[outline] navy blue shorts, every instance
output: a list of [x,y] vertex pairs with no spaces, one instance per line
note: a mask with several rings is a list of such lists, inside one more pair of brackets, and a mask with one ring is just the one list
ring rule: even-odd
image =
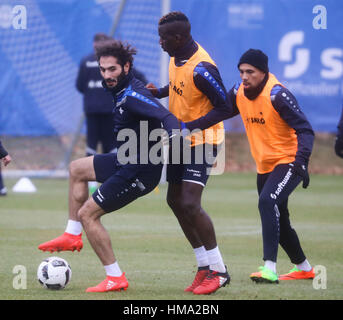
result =
[[[199,184],[205,187],[209,176],[210,171],[215,161],[217,154],[218,150],[216,145],[198,145],[190,148],[190,153],[186,156],[184,152],[182,158],[183,160],[181,164],[167,164],[167,182],[175,184],[181,184],[183,181],[195,183]],[[171,163],[171,158],[169,157],[170,161],[168,162]]]
[[102,184],[93,194],[92,196],[95,202],[107,213],[120,209],[138,198],[151,192],[158,184],[160,180],[163,165],[132,165],[118,166],[116,163],[116,154],[111,153],[109,154],[100,154],[94,156],[94,168],[96,176],[96,180]]

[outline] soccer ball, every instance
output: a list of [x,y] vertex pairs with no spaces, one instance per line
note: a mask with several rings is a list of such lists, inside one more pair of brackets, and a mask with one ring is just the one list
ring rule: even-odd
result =
[[40,284],[45,288],[54,290],[58,290],[62,289],[67,285],[70,280],[72,275],[71,268],[67,261],[59,257],[50,257],[43,260],[38,267],[37,273],[37,277]]

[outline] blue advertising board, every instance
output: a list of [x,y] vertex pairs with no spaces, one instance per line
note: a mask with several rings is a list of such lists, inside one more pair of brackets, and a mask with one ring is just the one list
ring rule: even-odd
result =
[[296,96],[300,106],[316,131],[335,132],[342,108],[343,96],[343,2],[335,0],[318,1],[314,0],[189,0],[173,0],[171,9],[183,11],[191,20],[193,37],[209,52],[218,65],[227,90],[231,88],[235,82],[240,80],[237,66],[240,56],[250,48],[260,49],[268,55],[270,71]]
[[[270,71],[295,95],[301,108],[310,121],[315,131],[335,132],[342,107],[343,83],[343,2],[335,0],[170,0],[170,9],[183,11],[191,20],[193,37],[208,51],[217,64],[227,90],[240,80],[237,65],[240,55],[250,48],[259,48],[269,56]],[[92,37],[97,32],[109,32],[122,0],[0,0],[0,135],[43,135],[66,134],[74,131],[82,113],[82,97],[74,87],[80,59],[92,50]],[[139,50],[134,65],[145,74],[150,82],[160,83],[160,50],[157,28],[158,20],[162,13],[162,0],[127,0],[115,37],[129,42]],[[242,130],[241,122],[226,121],[226,128],[230,130]]]

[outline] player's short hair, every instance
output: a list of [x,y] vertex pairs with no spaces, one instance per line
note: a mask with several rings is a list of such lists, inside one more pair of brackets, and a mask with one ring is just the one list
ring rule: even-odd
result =
[[167,14],[160,18],[159,23],[159,25],[163,25],[164,24],[173,22],[178,21],[188,22],[189,24],[189,21],[186,15],[183,13],[179,11],[174,11]]
[[112,39],[111,37],[104,33],[96,33],[93,38],[93,42],[97,43],[98,42]]
[[179,27],[177,31],[181,31],[186,35],[189,35],[191,30],[191,25],[189,21],[189,20],[185,14],[179,11],[174,11],[167,14],[160,18],[158,25],[160,26],[169,23],[178,22],[182,22],[183,24],[182,31]]
[[115,57],[120,65],[124,66],[128,61],[130,64],[130,68],[132,67],[134,58],[133,55],[137,54],[137,50],[127,43],[123,43],[122,41],[111,39],[99,42],[95,47],[95,53],[98,61],[100,61],[100,58],[104,56],[110,56]]

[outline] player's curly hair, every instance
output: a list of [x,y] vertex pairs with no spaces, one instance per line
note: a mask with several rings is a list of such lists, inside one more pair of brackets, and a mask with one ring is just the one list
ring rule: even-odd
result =
[[112,39],[102,41],[98,42],[95,46],[95,53],[98,61],[100,61],[100,58],[104,56],[112,56],[116,58],[121,66],[124,66],[128,61],[130,64],[130,70],[133,65],[134,56],[137,52],[137,50],[129,44],[121,41]]
[[182,21],[188,23],[189,23],[189,21],[186,15],[183,13],[179,11],[173,11],[161,17],[158,24],[161,25],[177,21]]

